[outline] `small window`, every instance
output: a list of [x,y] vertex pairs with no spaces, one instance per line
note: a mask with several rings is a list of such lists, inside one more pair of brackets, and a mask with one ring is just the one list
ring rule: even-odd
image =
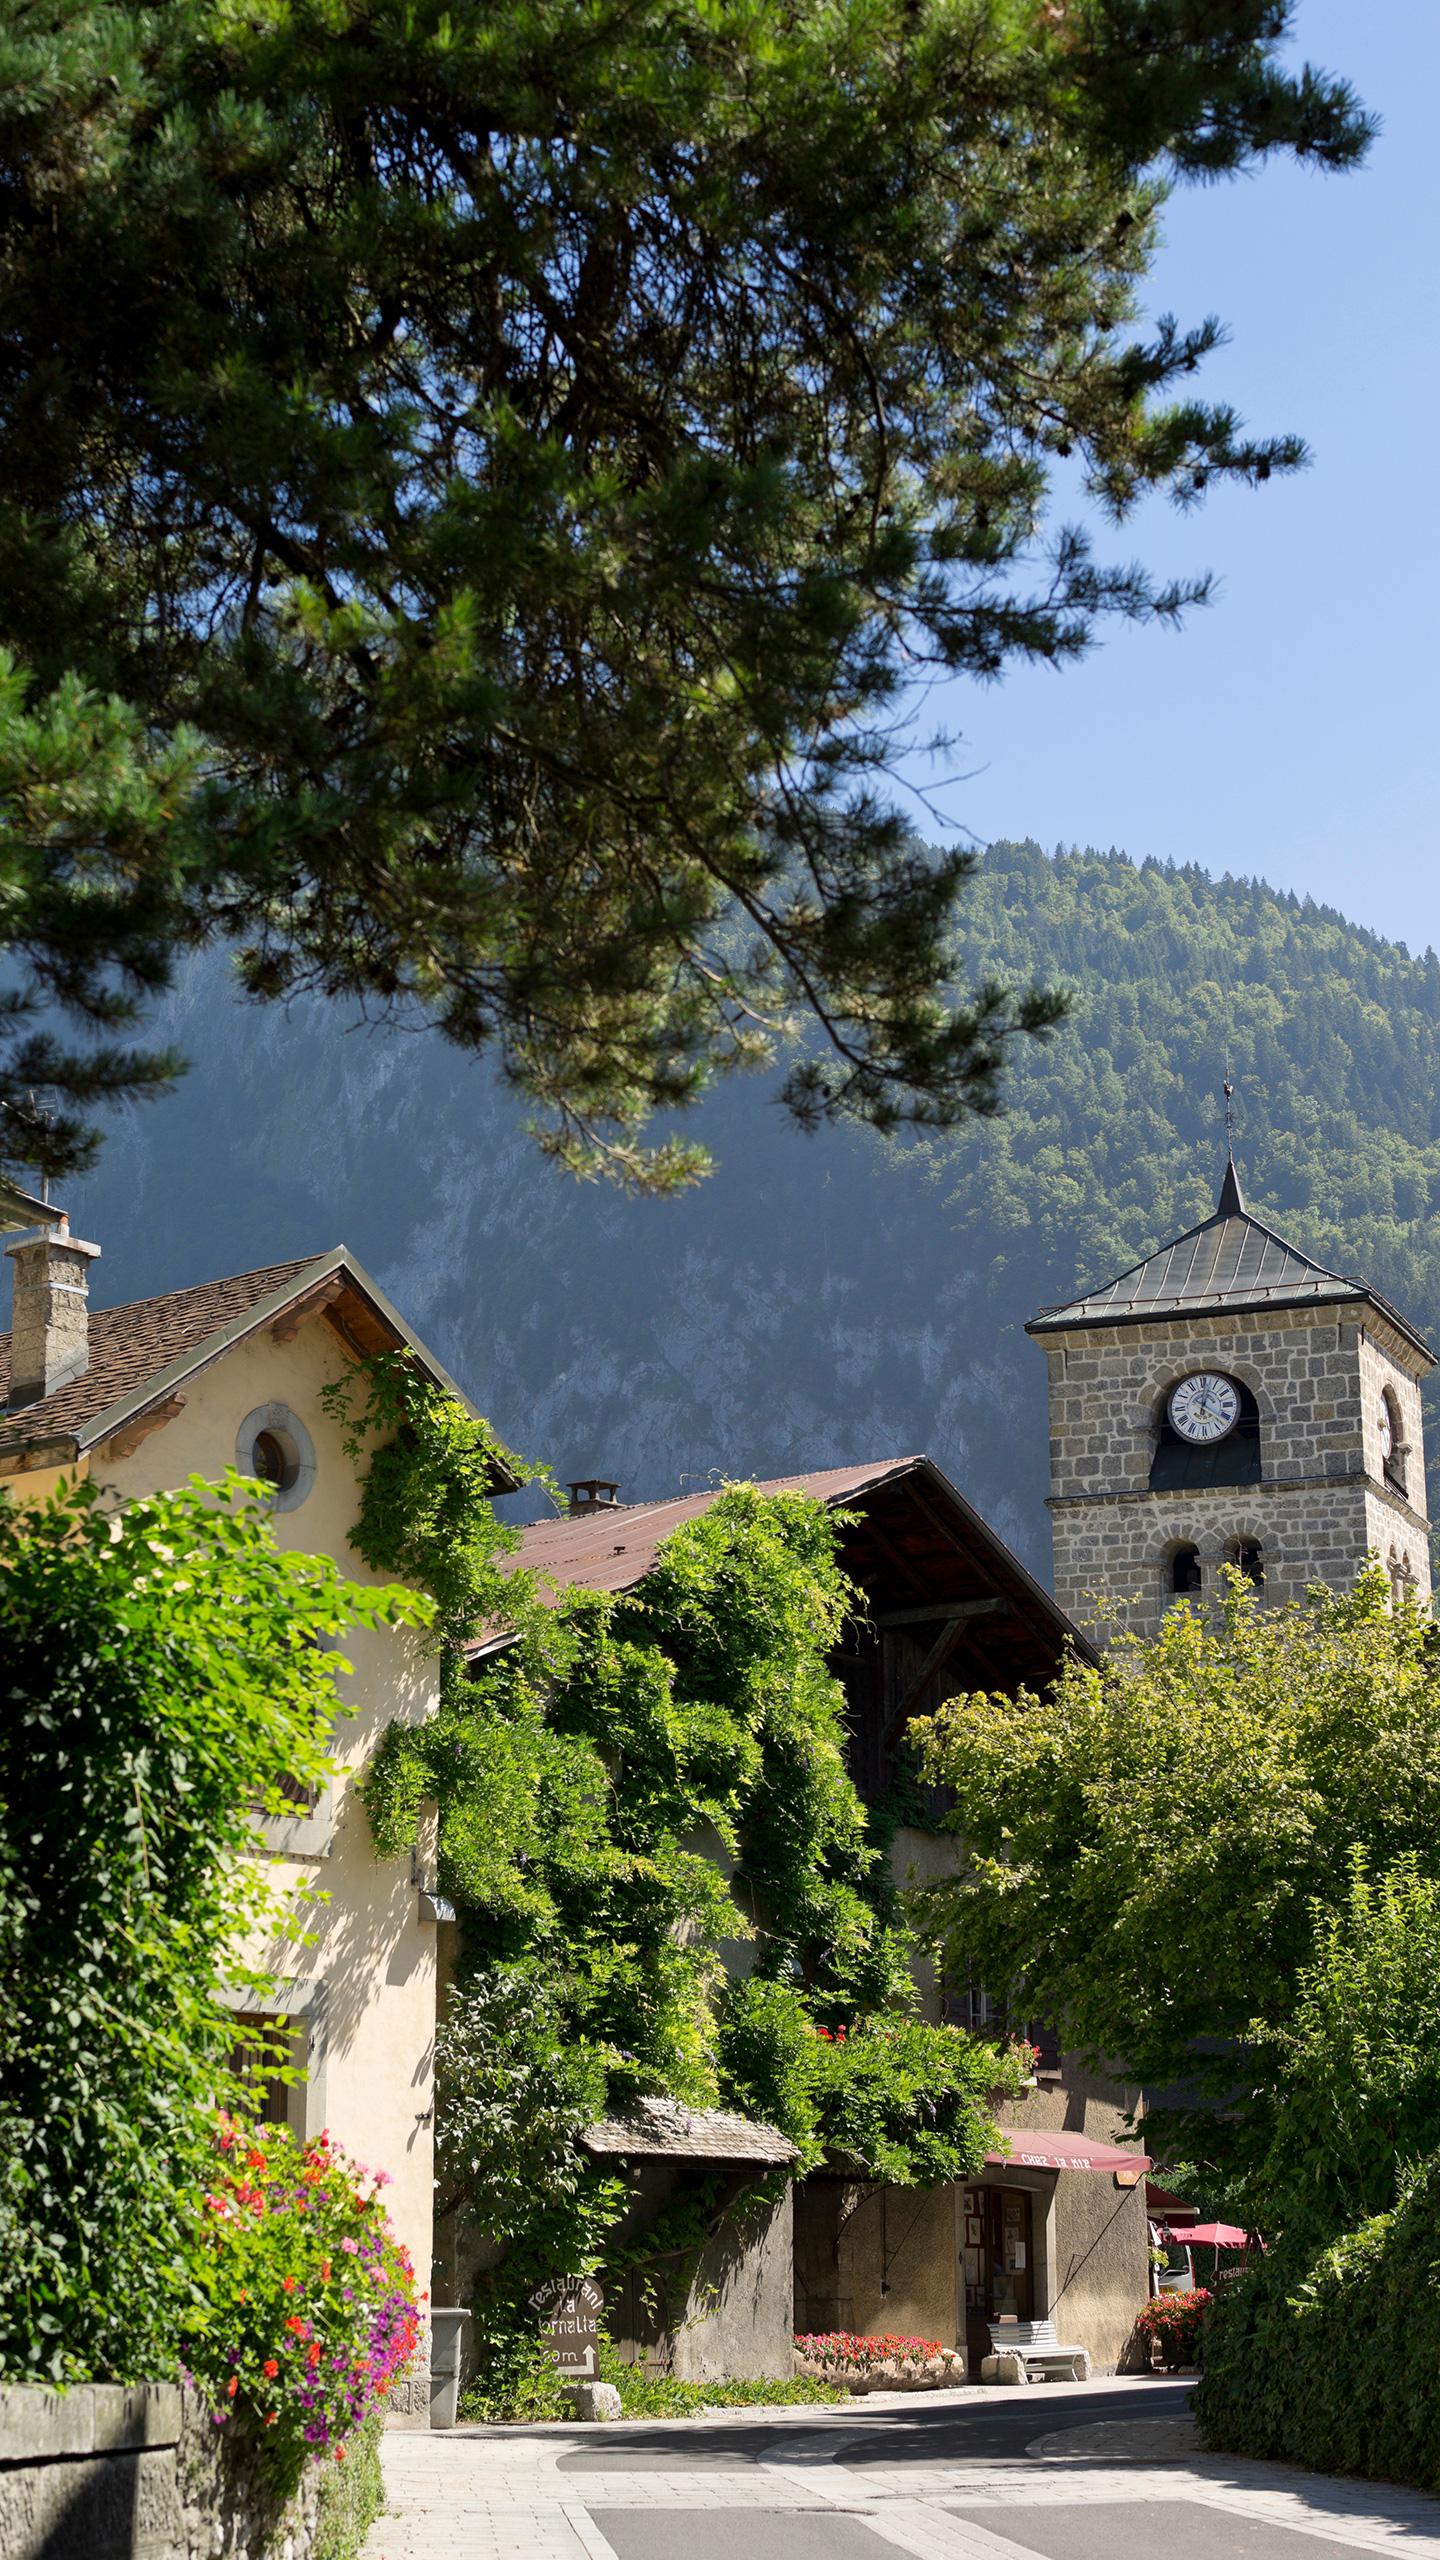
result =
[[1172,1553],[1169,1564],[1169,1586],[1171,1593],[1178,1596],[1198,1594],[1202,1587],[1202,1571],[1198,1549],[1191,1543],[1179,1545]]
[[1230,1542],[1226,1550],[1226,1563],[1257,1592],[1264,1589],[1265,1573],[1262,1547],[1258,1541],[1250,1538],[1238,1537]]
[[283,2125],[292,2122],[292,2103],[299,2095],[295,2082],[285,2075],[294,2067],[294,2038],[290,2020],[259,2012],[237,2014],[234,2020],[236,2038],[229,2055],[231,2075],[246,2084],[255,2122]]
[[289,1490],[296,1480],[299,1469],[299,1460],[293,1442],[289,1442],[273,1431],[266,1430],[257,1434],[253,1445],[252,1462],[255,1475],[281,1492]]
[[1002,2004],[995,2000],[972,1975],[964,1985],[948,1984],[942,1988],[941,2011],[943,2023],[960,2027],[972,2034],[995,2041],[1004,2035],[1007,2022]]
[[1062,2060],[1058,2030],[1051,2022],[1032,2020],[1026,2022],[1023,2034],[1035,2052],[1035,2072],[1038,2079],[1054,2079],[1061,2076]]
[[1416,1576],[1409,1556],[1391,1545],[1388,1566],[1393,1605],[1398,1607],[1416,1596]]
[[1406,1460],[1408,1453],[1404,1439],[1399,1402],[1392,1390],[1386,1388],[1382,1394],[1381,1431],[1381,1447],[1384,1479],[1389,1486],[1404,1497],[1407,1489]]
[[314,1444],[299,1417],[283,1404],[273,1403],[253,1409],[242,1422],[236,1438],[236,1465],[241,1473],[258,1479],[271,1490],[270,1506],[275,1512],[294,1510],[305,1500],[317,1474]]

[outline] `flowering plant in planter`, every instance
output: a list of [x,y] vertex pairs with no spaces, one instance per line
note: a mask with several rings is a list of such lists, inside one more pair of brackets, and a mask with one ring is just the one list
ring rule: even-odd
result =
[[853,2390],[890,2387],[939,2387],[964,2380],[964,2361],[957,2349],[943,2347],[941,2341],[894,2333],[871,2335],[843,2332],[797,2334],[793,2342],[801,2371],[845,2383]]
[[1213,2297],[1205,2287],[1164,2293],[1151,2298],[1137,2315],[1136,2330],[1140,2336],[1158,2344],[1163,2361],[1169,2370],[1197,2363],[1205,2316]]
[[261,2434],[277,2485],[294,2485],[307,2457],[344,2459],[347,2439],[384,2397],[413,2354],[420,2336],[420,2302],[409,2255],[396,2238],[379,2196],[389,2177],[358,2165],[324,2133],[308,2144],[279,2126],[248,2130],[226,2117],[217,2131],[215,2173],[203,2201],[202,2277],[206,2304],[183,2349],[191,2378],[210,2395],[216,2425],[245,2420]]

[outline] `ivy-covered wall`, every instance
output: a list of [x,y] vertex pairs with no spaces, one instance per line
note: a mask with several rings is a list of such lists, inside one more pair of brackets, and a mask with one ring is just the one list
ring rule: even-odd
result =
[[[490,2245],[475,2305],[475,2349],[502,2399],[534,2361],[525,2298],[542,2275],[598,2269],[611,2290],[632,2293],[637,2274],[683,2303],[698,2261],[751,2198],[686,2180],[646,2229],[636,2232],[626,2182],[580,2148],[582,2127],[645,2094],[728,2107],[779,2127],[797,2147],[801,2172],[829,2159],[866,2178],[928,2185],[972,2171],[992,2137],[990,2094],[1019,2080],[1014,2058],[919,2015],[890,1869],[845,1766],[844,1697],[827,1664],[845,1619],[863,1605],[835,1561],[843,1518],[806,1495],[732,1486],[666,1541],[649,1575],[629,1594],[570,1593],[544,1607],[488,1497],[498,1444],[398,1358],[379,1361],[343,1395],[356,1456],[368,1455],[355,1545],[370,1563],[418,1582],[434,1596],[444,1661],[440,1714],[425,1728],[392,1727],[370,1770],[365,1799],[379,1849],[393,1855],[417,1836],[423,1805],[438,1802],[440,1883],[459,1911],[458,1957],[439,2043],[439,2203]],[[510,1647],[473,1668],[465,1650],[476,1630],[511,1627]]]

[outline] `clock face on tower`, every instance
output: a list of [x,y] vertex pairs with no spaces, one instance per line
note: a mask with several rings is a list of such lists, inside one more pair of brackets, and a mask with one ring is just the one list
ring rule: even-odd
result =
[[1219,1373],[1201,1371],[1182,1379],[1170,1393],[1167,1412],[1174,1431],[1184,1440],[1198,1446],[1210,1446],[1227,1436],[1240,1418],[1240,1398],[1232,1382]]

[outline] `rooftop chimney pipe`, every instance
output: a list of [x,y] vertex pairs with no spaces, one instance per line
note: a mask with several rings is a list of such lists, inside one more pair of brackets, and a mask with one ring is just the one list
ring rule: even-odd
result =
[[100,1247],[70,1237],[67,1218],[59,1214],[54,1225],[22,1233],[4,1249],[14,1265],[10,1384],[6,1409],[12,1412],[33,1404],[85,1374],[89,1366],[88,1319],[88,1262],[99,1257]]
[[618,1507],[618,1483],[601,1479],[571,1481],[569,1488],[569,1512],[571,1517],[582,1516],[602,1509]]

